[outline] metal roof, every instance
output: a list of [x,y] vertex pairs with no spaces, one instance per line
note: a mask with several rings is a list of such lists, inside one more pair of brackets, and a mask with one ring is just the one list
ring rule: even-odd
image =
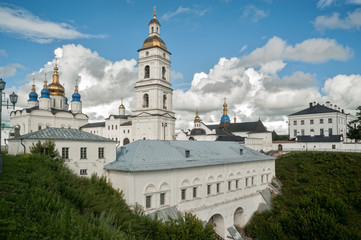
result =
[[325,106],[323,105],[317,104],[308,108],[295,113],[289,115],[289,116],[300,115],[309,114],[326,113],[335,112],[339,112],[339,111]]
[[[266,127],[263,124],[261,120],[254,122],[230,123],[223,126],[225,131],[232,132],[268,132]],[[222,131],[221,127],[223,127],[219,124],[214,124],[212,125],[206,125],[210,130],[216,129],[216,131]]]
[[[116,161],[104,166],[104,168],[110,170],[130,172],[163,170],[185,168],[197,167],[236,163],[267,160],[272,160],[273,158],[234,142],[200,141],[171,141],[149,140],[139,140],[117,149]],[[189,157],[186,157],[186,151],[189,151]],[[242,148],[242,155],[239,153]]]
[[27,134],[11,139],[10,140],[28,139],[49,140],[57,140],[78,141],[88,141],[109,142],[115,142],[107,138],[102,137],[76,129],[58,128],[46,128],[41,130]]
[[101,127],[105,127],[105,122],[97,122],[93,123],[89,123],[84,125],[79,128],[83,129],[81,128],[86,128]]

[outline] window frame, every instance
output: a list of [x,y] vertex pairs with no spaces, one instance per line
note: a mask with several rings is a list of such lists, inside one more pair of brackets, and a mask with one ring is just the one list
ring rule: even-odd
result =
[[98,159],[104,159],[104,147],[98,147]]
[[80,159],[87,159],[87,147],[81,147],[80,150]]
[[69,147],[62,147],[62,158],[65,159],[69,159]]

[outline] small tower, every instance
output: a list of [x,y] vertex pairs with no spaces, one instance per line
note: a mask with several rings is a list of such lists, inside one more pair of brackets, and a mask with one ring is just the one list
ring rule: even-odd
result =
[[125,116],[125,108],[123,104],[123,98],[121,98],[121,105],[119,107],[119,115],[121,116]]
[[53,76],[52,83],[49,84],[48,87],[47,87],[50,92],[50,97],[52,100],[52,108],[54,108],[60,110],[65,110],[65,91],[64,87],[60,84],[59,80],[58,67],[56,62],[55,64]]
[[199,116],[198,115],[198,107],[196,110],[196,116],[194,120],[194,128],[200,128],[201,126],[201,120]]
[[50,111],[51,109],[51,105],[50,92],[47,88],[47,82],[46,75],[45,73],[45,78],[43,88],[41,92],[41,96],[39,100],[39,109]]
[[72,96],[71,108],[71,112],[76,114],[77,113],[82,113],[82,107],[81,96],[78,92],[78,81],[76,78],[76,82],[74,92]]
[[229,129],[230,123],[230,119],[227,112],[227,107],[226,98],[224,98],[223,110],[223,114],[221,118],[220,127],[225,130],[227,131],[228,127]]
[[29,94],[29,99],[27,103],[28,107],[29,108],[36,107],[34,106],[39,106],[38,95],[35,90],[35,80],[33,77],[33,83],[31,91]]

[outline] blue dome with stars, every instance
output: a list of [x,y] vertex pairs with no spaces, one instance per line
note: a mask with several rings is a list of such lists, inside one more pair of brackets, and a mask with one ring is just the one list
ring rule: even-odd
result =
[[79,93],[75,92],[76,93],[73,93],[72,97],[72,101],[81,101],[80,98],[81,100],[81,95]]
[[29,96],[29,100],[27,101],[38,101],[38,94],[35,92],[30,92]]
[[230,119],[228,115],[224,115],[221,117],[221,121],[230,121]]
[[43,88],[41,92],[41,97],[44,98],[50,98],[50,92],[47,88]]

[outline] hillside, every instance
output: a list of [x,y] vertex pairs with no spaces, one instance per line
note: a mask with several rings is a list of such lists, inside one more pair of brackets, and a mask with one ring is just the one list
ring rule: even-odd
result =
[[283,184],[282,194],[274,198],[273,206],[273,210],[260,214],[255,215],[251,222],[246,227],[246,233],[253,238],[262,239],[361,239],[361,154],[349,153],[314,152],[296,152],[279,157],[276,161],[276,174]]
[[93,177],[89,179],[72,174],[60,161],[56,161],[44,155],[31,155],[13,156],[3,155],[3,172],[0,176],[0,239],[139,239],[199,239],[206,240],[215,238],[211,225],[203,229],[202,222],[190,214],[178,220],[170,221],[164,224],[159,221],[148,218],[140,210],[131,211],[125,203],[120,193],[111,188],[104,179]]

